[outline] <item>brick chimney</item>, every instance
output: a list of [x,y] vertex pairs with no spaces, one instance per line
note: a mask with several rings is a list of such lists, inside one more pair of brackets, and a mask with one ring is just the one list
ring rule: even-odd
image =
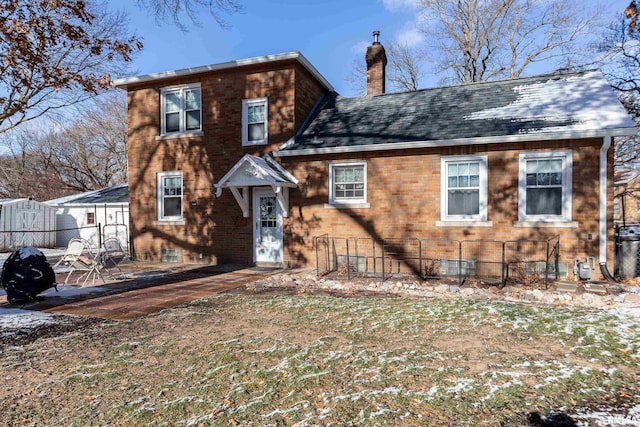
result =
[[386,74],[385,70],[387,63],[386,51],[378,39],[381,31],[374,31],[373,34],[374,40],[372,45],[367,48],[366,56],[367,70],[367,95],[379,95],[385,93],[385,86]]

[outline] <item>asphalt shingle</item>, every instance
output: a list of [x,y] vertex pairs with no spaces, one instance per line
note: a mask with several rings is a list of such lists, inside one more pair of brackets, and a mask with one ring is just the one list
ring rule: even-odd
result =
[[344,98],[334,93],[327,96],[306,128],[281,148],[282,152],[322,148],[347,147],[419,141],[441,141],[538,133],[628,128],[634,125],[600,71],[585,71],[580,73],[559,74],[437,88],[409,92],[352,98]]

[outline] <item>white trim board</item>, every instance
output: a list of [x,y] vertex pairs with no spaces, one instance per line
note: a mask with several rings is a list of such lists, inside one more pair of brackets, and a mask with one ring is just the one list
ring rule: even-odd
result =
[[327,80],[300,52],[295,51],[285,53],[261,56],[237,60],[214,64],[168,71],[118,79],[112,81],[112,86],[123,89],[127,89],[127,85],[143,83],[178,77],[193,75],[207,72],[230,69],[240,67],[280,61],[291,59],[297,60],[308,71],[329,91],[335,91],[334,87]]
[[376,151],[398,150],[422,148],[433,148],[453,146],[490,144],[544,141],[574,139],[599,138],[606,136],[625,136],[636,135],[639,131],[635,128],[619,128],[619,129],[583,131],[576,131],[549,133],[538,133],[511,135],[443,140],[423,141],[414,141],[351,146],[316,148],[282,151],[282,147],[290,145],[290,140],[281,146],[281,150],[273,153],[274,157],[302,156],[306,155],[331,154]]

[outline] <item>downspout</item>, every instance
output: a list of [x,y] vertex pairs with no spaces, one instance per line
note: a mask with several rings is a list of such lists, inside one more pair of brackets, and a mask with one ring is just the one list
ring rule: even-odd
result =
[[611,284],[618,284],[610,273],[607,266],[607,190],[608,182],[607,178],[608,160],[607,156],[609,148],[611,147],[612,138],[609,134],[603,137],[603,143],[600,150],[599,175],[599,263],[601,272],[604,278]]

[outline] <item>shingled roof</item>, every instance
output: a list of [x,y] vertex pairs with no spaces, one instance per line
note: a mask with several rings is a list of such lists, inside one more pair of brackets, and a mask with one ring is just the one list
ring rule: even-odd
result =
[[504,142],[519,140],[627,135],[635,133],[634,125],[601,72],[594,70],[567,74],[553,74],[541,76],[427,89],[418,91],[352,98],[345,98],[333,93],[321,100],[306,126],[293,138],[282,146],[275,155],[280,156],[335,152],[346,152],[479,143]]
[[77,194],[47,201],[46,203],[52,205],[61,205],[66,204],[70,205],[81,204],[112,204],[110,203],[121,204],[128,203],[128,184],[120,184],[114,186],[92,191]]

